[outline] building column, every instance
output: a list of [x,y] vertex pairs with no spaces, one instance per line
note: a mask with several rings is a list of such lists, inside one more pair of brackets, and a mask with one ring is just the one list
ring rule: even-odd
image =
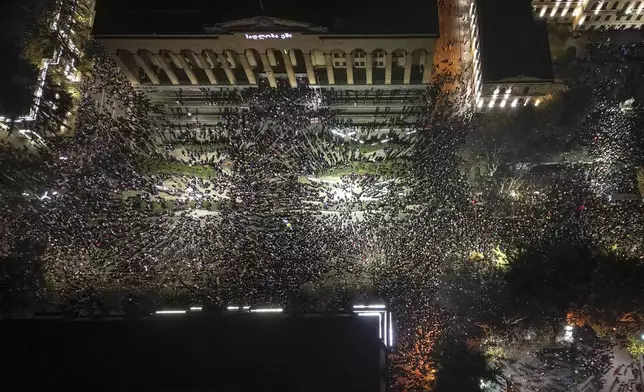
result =
[[309,81],[309,84],[314,85],[316,85],[316,78],[311,59],[312,53],[303,53],[304,57],[305,64]]
[[392,52],[387,52],[386,55],[385,60],[386,58],[385,65],[385,84],[389,85],[391,84],[392,74],[392,56],[393,56]]
[[432,62],[433,56],[430,56],[428,52],[425,57],[423,73],[423,83],[425,84],[429,84],[430,82],[432,67]]
[[159,54],[153,54],[152,56],[156,61],[158,65],[162,68],[167,75],[173,85],[178,85],[180,84],[178,79],[176,75],[169,64],[167,62],[163,55]]
[[185,60],[183,50],[177,57],[184,71],[187,75],[191,83],[191,84],[195,85],[199,84],[199,82],[196,76],[189,63]]
[[266,52],[261,52],[260,56],[263,66],[265,72],[269,81],[269,85],[274,88],[278,87],[277,86],[276,80]]
[[208,62],[205,57],[202,53],[193,53],[196,62],[198,62],[200,66],[205,72],[211,84],[215,85],[218,84],[217,78],[216,77]]
[[366,82],[368,85],[372,85],[373,83],[372,68],[373,63],[372,54],[367,52],[366,57]]
[[404,82],[403,83],[407,85],[410,84],[411,72],[412,63],[413,59],[413,55],[408,53],[405,58],[404,80]]
[[236,85],[237,84],[235,75],[233,73],[225,53],[217,53],[217,57],[218,57],[220,63],[224,69],[230,84],[232,85]]
[[141,84],[138,78],[138,71],[134,71],[134,66],[131,54],[127,51],[119,49],[116,53],[112,54],[112,57],[115,61],[123,73],[130,82],[131,84],[137,86]]
[[334,85],[335,83],[333,67],[331,55],[330,53],[325,53],[324,55],[325,59],[327,74],[328,82],[330,85]]
[[354,61],[353,56],[351,52],[350,52],[346,54],[346,68],[347,80],[347,84],[352,85],[354,84],[354,77],[353,73]]
[[142,68],[150,80],[154,85],[159,85],[160,81],[158,77],[152,69],[148,64],[143,56],[147,57],[143,51],[139,49],[139,53],[133,53],[132,56],[136,63],[138,65]]
[[290,84],[291,87],[293,88],[297,87],[297,81],[295,76],[293,67],[290,56],[290,50],[288,50],[287,53],[281,52],[284,62],[288,77]]
[[258,84],[257,83],[255,76],[252,69],[251,68],[245,53],[241,53],[243,54],[239,54],[239,59],[243,67],[248,80],[249,84],[254,85]]

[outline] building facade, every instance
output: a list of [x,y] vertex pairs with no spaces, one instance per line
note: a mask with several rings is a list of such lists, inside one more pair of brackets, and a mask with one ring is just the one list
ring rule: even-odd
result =
[[[222,105],[212,105],[211,98],[253,87],[268,87],[309,85],[339,96],[333,103],[341,106],[349,104],[369,117],[374,100],[395,102],[403,106],[413,104],[425,91],[431,75],[436,35],[426,34],[415,35],[331,34],[326,28],[290,20],[266,17],[256,17],[219,24],[207,29],[203,35],[102,35],[97,37],[109,51],[131,83],[149,94],[153,101],[165,102],[171,110],[174,105],[194,107],[207,122],[215,121]],[[175,99],[179,92],[182,99]]]
[[538,18],[554,23],[560,23],[569,25],[573,31],[615,30],[641,29],[644,24],[644,1],[636,0],[532,0],[534,15]]

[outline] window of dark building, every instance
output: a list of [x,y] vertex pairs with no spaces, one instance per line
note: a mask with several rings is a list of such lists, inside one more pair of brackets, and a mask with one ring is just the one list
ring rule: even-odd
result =
[[619,6],[619,4],[621,3],[618,2],[614,3],[611,9],[612,10],[616,10]]
[[525,87],[523,91],[523,94],[528,94],[530,89],[530,87]]
[[642,19],[643,15],[638,15],[636,19],[636,21],[640,21]]
[[604,2],[601,8],[601,10],[606,10],[608,6],[609,3],[607,1],[605,4]]

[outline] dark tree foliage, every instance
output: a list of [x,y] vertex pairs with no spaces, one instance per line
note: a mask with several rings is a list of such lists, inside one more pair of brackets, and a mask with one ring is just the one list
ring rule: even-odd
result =
[[451,392],[455,391],[464,392],[477,392],[481,391],[481,382],[495,383],[500,375],[500,372],[490,366],[484,355],[479,351],[470,348],[466,343],[461,340],[448,335],[438,341],[433,351],[433,359],[437,366],[436,380],[433,392]]
[[644,264],[634,259],[622,259],[616,255],[597,252],[586,245],[577,245],[565,243],[557,243],[542,249],[534,248],[527,249],[515,260],[511,263],[506,275],[510,296],[514,301],[517,314],[525,315],[529,321],[549,320],[553,321],[564,318],[568,311],[577,309],[584,310],[591,318],[600,322],[614,322],[627,313],[633,312],[642,313],[644,304],[644,294],[641,289],[641,284],[644,280]]

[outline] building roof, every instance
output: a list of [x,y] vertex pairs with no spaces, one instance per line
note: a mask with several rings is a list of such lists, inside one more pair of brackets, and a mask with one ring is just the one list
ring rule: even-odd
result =
[[379,390],[381,374],[381,354],[385,349],[376,332],[360,318],[352,316],[297,316],[244,314],[227,316],[156,316],[145,320],[125,321],[23,320],[0,321],[0,337],[4,343],[0,355],[5,373],[11,375],[0,380],[2,391],[27,390],[124,390],[185,391],[208,390],[237,391],[340,391],[363,392]]
[[554,80],[548,37],[545,22],[534,21],[530,0],[478,0],[477,3],[480,29],[479,34],[481,50],[482,74],[483,82],[515,78],[520,76],[545,80]]
[[2,53],[2,61],[0,61],[0,103],[0,116],[15,117],[28,114],[34,98],[34,87],[37,81],[38,73],[21,55],[21,41],[27,30],[33,14],[38,10],[40,1],[36,0],[28,0],[24,1],[16,1],[0,2],[0,53]]
[[99,0],[96,8],[97,12],[94,30],[97,35],[160,34],[205,34],[205,29],[220,23],[261,16],[268,16],[302,22],[328,28],[328,34],[374,34],[389,35],[398,34],[421,35],[438,35],[438,16],[436,0],[407,0],[400,2],[375,2],[364,0],[330,0],[324,1],[302,0],[271,0],[231,1],[193,0],[172,1],[166,0]]

